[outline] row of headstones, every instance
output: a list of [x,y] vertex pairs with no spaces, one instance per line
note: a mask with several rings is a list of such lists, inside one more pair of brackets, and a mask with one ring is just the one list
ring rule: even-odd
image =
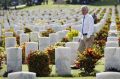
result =
[[[25,33],[21,32],[21,34],[19,34],[20,38],[20,45],[25,44],[23,43],[27,42],[29,43],[25,43],[27,44],[25,45],[30,44],[27,46],[33,46],[31,45],[32,43],[33,42],[39,43],[39,50],[45,50],[43,49],[50,45],[57,43],[55,42],[59,42],[63,39],[61,38],[64,38],[68,32],[68,30],[63,30],[61,31],[57,31],[59,32],[49,34],[49,37],[40,37],[38,32],[31,32],[30,35]],[[11,47],[15,47],[17,45],[16,43],[16,39],[17,38],[13,37],[13,32],[5,32],[5,48]],[[38,49],[38,44],[37,47]],[[31,48],[33,47],[29,47]]]
[[[97,79],[119,79],[120,77],[120,73],[118,72],[117,71],[120,71],[120,63],[119,65],[120,61],[120,59],[119,55],[120,57],[119,52],[120,52],[119,43],[118,39],[119,39],[118,33],[119,33],[116,28],[117,28],[115,20],[116,15],[115,14],[115,8],[113,8],[112,13],[111,20],[110,31],[109,29],[107,40],[106,45],[104,49],[105,64],[105,71],[106,71],[108,72],[97,73],[96,76]],[[116,72],[113,70],[117,70]]]
[[[77,51],[79,43],[77,42],[68,42],[67,44],[66,42],[66,47],[60,47],[55,49],[55,59],[56,71],[58,74],[59,75],[63,76],[67,75],[71,75],[71,65],[74,64],[74,61],[77,57]],[[29,72],[19,72],[22,71],[22,49],[18,47],[17,48],[15,47],[10,47],[12,48],[7,48],[7,58],[8,56],[7,61],[7,67],[8,71],[12,70],[13,72],[13,73],[8,74],[8,79],[15,79],[13,78],[22,79],[35,79],[36,75],[35,73]]]
[[[37,32],[35,31],[40,32],[41,32],[45,30],[45,28],[53,28],[55,31],[59,31],[64,29],[66,25],[67,27],[70,26],[71,26],[75,29],[80,30],[80,23],[82,22],[78,21],[78,22],[74,24],[74,23],[70,21],[67,25],[66,23],[65,25],[60,27],[60,25],[54,24],[47,26],[48,25],[44,26],[41,26],[41,27],[37,25],[27,25],[31,27],[27,27],[31,29],[33,29],[31,30]],[[12,26],[15,32],[19,32],[19,29],[20,30],[24,28],[25,27],[23,27],[19,25],[14,25]],[[4,23],[4,27],[5,31],[9,30],[11,28],[8,22],[6,20]],[[93,13],[97,11],[98,9],[99,11],[98,7],[97,9],[93,11]],[[103,10],[103,9],[102,8],[102,10]],[[10,21],[10,23],[11,23],[11,22]],[[51,27],[51,26],[52,26],[53,27]],[[18,31],[17,31],[17,30],[18,30]]]
[[[35,41],[36,43],[38,36],[35,32],[42,32],[42,31],[45,31],[45,28],[49,28],[49,26],[46,26],[46,27],[34,26],[33,27],[31,26],[31,29],[33,29],[33,31],[35,31],[34,33],[31,33],[31,36],[34,35],[36,36],[36,38],[31,38],[32,41],[34,42]],[[13,29],[14,29],[15,32],[16,32],[16,34],[18,34],[19,35],[20,33],[23,33],[23,30],[20,30],[21,28],[20,26],[14,25]],[[59,31],[65,29],[66,27],[65,26],[60,27],[60,26],[56,26],[56,25],[50,25],[55,27],[51,27],[54,28],[55,31]],[[79,25],[71,25],[71,26],[73,26],[72,28],[77,30],[80,30],[80,22]],[[5,30],[9,30],[10,28],[9,24],[7,22],[5,23],[4,28]],[[8,32],[5,33],[5,36],[12,36],[13,34],[9,32],[9,33]],[[2,35],[2,32],[0,31],[1,34],[0,37]],[[25,35],[27,39],[28,35]],[[97,11],[98,9],[94,10]],[[70,25],[67,25],[67,26],[70,26]],[[1,26],[0,27],[1,27]],[[35,34],[36,34],[36,35]],[[24,35],[23,36],[24,36]],[[20,42],[21,43],[21,42]],[[21,45],[21,44],[20,45]]]
[[[15,20],[17,20],[17,21],[22,21],[22,22],[25,22],[25,20],[29,21],[30,16],[25,16],[24,19],[21,20],[20,18],[18,18],[19,16],[17,16],[17,18],[15,17],[16,15],[13,16],[13,17],[10,17],[8,18],[9,19],[11,18],[10,23],[12,23],[11,19],[12,20],[12,18],[13,18],[13,22],[16,22],[12,24],[16,24],[17,22]],[[5,24],[7,27],[8,23],[6,23],[6,21],[5,21]],[[39,16],[36,16],[35,18],[41,19],[40,18],[38,18]],[[58,18],[56,18],[56,23]],[[31,21],[28,24],[31,24]],[[41,13],[37,12],[37,13],[39,13],[38,15]],[[58,17],[58,16],[54,16],[54,17]],[[63,15],[61,17],[63,17]],[[17,18],[19,19],[17,20]],[[20,22],[18,22],[19,24]],[[34,22],[33,24],[35,24]],[[6,18],[7,21],[7,18]],[[17,25],[20,26],[20,25]],[[33,16],[33,14],[32,15]],[[43,16],[41,15],[41,16]],[[69,16],[69,17],[71,17]],[[26,18],[28,18],[26,19]],[[49,13],[49,12],[48,13]],[[10,16],[10,15],[9,16]],[[65,16],[65,15],[64,15]],[[47,16],[48,17],[48,16]],[[29,17],[29,18],[28,17]],[[44,17],[45,18],[45,17]],[[31,18],[32,19],[32,18]],[[71,19],[70,19],[71,20]],[[7,28],[6,28],[7,29]]]
[[[15,23],[12,23],[12,21],[11,21],[8,23],[7,21],[7,17],[6,20],[4,21],[4,28],[5,30],[9,30],[10,29],[10,26],[12,26],[14,28],[14,31],[18,30],[23,29],[24,27],[23,28],[20,22],[18,22],[18,25],[16,23],[17,23],[17,22],[15,22],[14,20],[16,20],[16,18],[14,17],[15,19],[13,20]],[[31,25],[30,29],[35,29],[35,32],[37,28],[37,31],[45,30],[45,28],[48,28],[43,26],[43,25],[42,28],[39,25],[38,26],[33,23],[32,25],[31,22],[27,23],[29,27],[29,24]],[[74,20],[74,18],[82,17],[80,15],[78,16],[78,14],[76,14],[77,15],[72,17],[72,19],[70,19],[71,21],[68,20],[68,23],[67,24],[70,24],[71,22],[74,22],[74,21],[72,21],[72,19]],[[50,26],[49,26],[50,27],[50,26],[53,26],[54,29],[58,29],[61,26],[55,23],[54,25],[52,24],[52,25],[49,24]],[[97,11],[98,9],[95,10],[94,12]],[[11,24],[12,23],[12,25],[9,25],[9,23]],[[30,17],[30,16],[26,16],[26,17]],[[24,19],[22,21],[25,22]],[[8,18],[9,20],[11,17]],[[79,24],[81,23],[78,21]],[[56,19],[56,22],[58,18]],[[17,20],[19,21],[20,19]],[[26,20],[28,21],[29,19]],[[56,26],[58,25],[59,27]],[[39,17],[37,16],[37,17]],[[79,19],[81,19],[79,18]],[[60,31],[58,30],[58,31]],[[64,15],[65,16],[65,15]],[[18,17],[18,16],[17,16]],[[62,16],[63,17],[63,16]],[[14,25],[13,24],[14,24]],[[15,24],[16,24],[16,25]],[[34,31],[34,30],[33,30]]]
[[102,28],[105,24],[109,14],[110,12],[108,7],[103,17],[100,21],[100,22],[94,25],[95,28],[95,32],[99,32],[101,30],[99,29],[103,29]]
[[[5,46],[7,54],[7,67],[8,71],[12,70],[17,71],[21,70],[22,65],[21,61],[22,61],[21,55],[22,51],[22,49],[18,47],[17,49],[16,44],[16,38],[11,36],[13,36],[13,33],[9,32],[6,32],[5,35],[6,36],[5,41]],[[57,32],[57,34],[53,33],[54,34],[51,34],[50,33],[50,37],[46,37],[39,37],[39,50],[44,50],[46,47],[50,45],[50,42],[51,41],[52,41],[53,44],[61,39],[65,36],[68,31],[66,30],[61,31]],[[22,40],[23,43],[25,43],[25,49],[26,55],[27,57],[30,52],[31,51],[33,51],[38,50],[38,42],[29,42],[29,38],[28,34],[26,34],[22,33],[21,35],[20,33],[20,41]],[[72,53],[72,63],[73,63],[76,57],[76,55],[77,53],[74,54],[74,52],[73,50],[73,54],[72,52],[71,55]],[[73,48],[74,48],[74,45],[75,44],[70,44],[72,47]],[[57,36],[57,40],[59,37],[59,40],[55,41],[55,40]],[[33,38],[37,35],[33,35],[32,38]],[[52,39],[50,41],[50,38],[51,36],[51,38]],[[22,35],[22,39],[21,37]],[[69,44],[67,45],[69,46]],[[73,49],[74,50],[75,50],[76,49]]]
[[[73,65],[75,60],[77,59],[77,51],[79,44],[78,42],[68,42],[67,44],[66,42],[66,47],[59,47],[55,49],[55,60],[56,70],[59,75],[70,75],[71,73],[71,65]],[[7,57],[7,71],[14,71],[12,72],[22,71],[22,49],[19,47],[10,47],[6,49]],[[27,45],[29,48],[29,50],[38,50],[37,45],[37,43],[28,43]],[[30,47],[31,45],[31,49]]]

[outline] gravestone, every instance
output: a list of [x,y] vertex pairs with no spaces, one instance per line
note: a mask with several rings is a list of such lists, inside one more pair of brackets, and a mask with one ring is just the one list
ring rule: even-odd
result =
[[14,27],[14,31],[20,30],[22,28],[18,25],[14,25],[13,29]]
[[108,32],[108,36],[111,37],[117,37],[118,35],[118,31],[116,30],[111,30]]
[[50,33],[52,34],[49,34],[50,41],[50,45],[55,44],[57,42],[56,38],[56,34],[54,33]]
[[7,71],[14,71],[12,72],[22,71],[22,49],[18,47],[10,47],[6,49],[7,57]]
[[25,32],[22,30],[17,30],[16,33],[18,35],[22,34],[23,33]]
[[63,37],[64,38],[65,37],[65,33],[61,31],[57,31],[59,32],[56,32],[57,37],[57,41],[61,41]]
[[71,51],[70,57],[71,61],[71,65],[74,65],[75,63],[76,58],[77,60],[77,54],[78,56],[77,52],[79,45],[79,43],[77,42],[67,42],[66,45],[66,47],[70,47]]
[[119,45],[118,41],[107,41],[106,43],[106,47],[119,47]]
[[13,37],[13,32],[5,32],[5,37]]
[[69,47],[58,47],[60,48],[56,48],[55,51],[55,59],[56,71],[58,74],[59,75],[63,76],[67,75],[71,75],[70,61],[70,55],[71,51]]
[[118,41],[119,38],[117,37],[107,37],[107,41]]
[[6,38],[5,39],[5,48],[11,47],[15,47],[17,45],[16,42],[16,38],[14,37],[8,37]]
[[117,28],[116,27],[116,23],[114,22],[112,22],[110,26],[110,30],[116,30]]
[[26,41],[25,46],[26,57],[29,57],[27,56],[31,53],[29,52],[36,51],[38,50],[38,43],[36,42],[27,42]]
[[73,42],[79,42],[80,38],[81,37],[73,37]]
[[120,71],[120,52],[119,54],[120,48],[118,47],[107,47],[104,49],[105,63],[105,70],[108,71],[114,71],[115,70]]
[[97,73],[96,75],[96,79],[120,79],[120,73],[118,72],[103,72],[101,73]]
[[38,42],[39,37],[39,33],[37,32],[31,32],[30,35],[30,41],[33,42]]
[[5,31],[11,30],[10,29],[10,27],[8,22],[6,22],[5,21],[4,26]]
[[8,74],[8,79],[36,79],[36,73],[30,72],[15,72]]
[[24,33],[20,34],[20,45],[24,44],[25,42],[29,42],[29,34],[25,34]]
[[48,37],[40,37],[39,40],[39,50],[43,51],[44,49],[50,45],[50,38]]

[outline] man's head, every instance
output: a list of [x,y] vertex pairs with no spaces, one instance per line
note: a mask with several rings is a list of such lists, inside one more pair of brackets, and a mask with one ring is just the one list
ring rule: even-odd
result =
[[86,15],[88,12],[88,7],[84,5],[85,6],[82,6],[81,10],[83,15]]

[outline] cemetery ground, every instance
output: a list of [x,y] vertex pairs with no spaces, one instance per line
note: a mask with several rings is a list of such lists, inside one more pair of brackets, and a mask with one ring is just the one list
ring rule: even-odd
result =
[[[114,22],[116,14],[115,13],[115,8],[112,6],[97,6],[97,10],[96,8],[95,10],[96,6],[89,6],[90,10],[91,8],[91,13],[93,12],[98,13],[99,18],[101,19],[98,19],[103,21],[98,21],[98,27],[96,24],[96,31],[98,31],[98,33],[101,29],[103,30],[99,33],[98,34],[98,38],[102,36],[101,34],[100,36],[100,33],[105,32],[105,37],[104,35],[103,35],[102,39],[106,38],[104,39],[107,40],[106,39],[108,35],[106,35],[106,34],[108,31],[108,29],[112,21],[113,21],[113,25],[114,25]],[[24,22],[22,22],[25,18],[26,23],[26,24],[28,23],[32,23],[27,21],[26,21],[27,19],[25,17],[27,16],[28,17],[30,16],[26,14],[30,11],[39,9],[41,10],[45,10],[49,12],[50,9],[55,9],[57,11],[62,13],[62,11],[69,9],[68,11],[72,9],[75,9],[76,8],[76,12],[74,13],[73,11],[73,13],[77,15],[77,11],[79,13],[77,10],[81,10],[78,8],[82,7],[79,5],[53,5],[49,4],[51,5],[45,5],[29,7],[26,7],[22,9],[19,9],[23,11],[23,14],[20,16],[22,19],[24,15],[24,18],[24,19],[21,20],[21,23],[23,23],[24,26]],[[71,69],[71,76],[63,76],[65,77],[57,75],[56,69],[55,65],[50,65],[50,68],[52,68],[52,71],[49,77],[37,77],[37,79],[96,79],[96,75],[92,76],[80,76],[80,74],[78,74],[82,71],[79,69]],[[98,61],[96,66],[95,67],[95,73],[97,73],[104,72],[105,70],[105,62],[104,57]],[[62,32],[61,34],[61,29],[60,31],[58,27],[58,30],[56,32],[58,33],[59,39],[56,40],[58,41],[64,37],[61,36],[60,38],[60,35],[66,36],[64,35],[66,32],[67,31],[62,31]],[[29,35],[25,33],[25,34],[21,35],[23,34],[20,35],[22,39],[22,37],[23,35],[25,40],[21,39],[19,43],[28,42],[27,36]],[[33,47],[31,46],[27,47],[27,44],[25,48],[30,48],[26,50],[28,50],[32,49],[35,50],[39,48],[37,47],[34,49],[34,46],[38,45],[37,43],[27,43],[30,45],[34,45]],[[0,71],[0,75],[4,73],[6,71],[7,67],[6,65],[3,65],[3,69],[1,70]],[[28,66],[24,64],[22,64],[22,71],[28,71]],[[15,46],[16,45],[13,45],[14,44],[14,40],[10,40],[12,41],[12,44],[9,44],[9,42],[6,41],[7,44],[8,43],[8,45],[6,44],[6,48],[12,45]],[[9,38],[9,34],[11,37],[11,35],[10,31],[9,33],[5,32],[6,36],[8,35],[8,40]],[[70,20],[68,23],[72,22],[71,21],[71,19],[72,18],[66,17],[68,18],[64,17],[68,20]],[[36,29],[37,28],[33,29],[34,32],[38,31],[38,28]],[[115,26],[113,26],[112,25],[110,29],[117,29],[113,27]],[[42,42],[40,42],[39,47],[43,43],[44,44],[43,40]],[[0,77],[3,79],[9,79],[6,77]],[[78,28],[78,27],[73,25],[73,28]],[[114,47],[114,45],[118,46],[118,43],[116,44],[117,43],[113,44]],[[108,42],[108,47],[111,46],[111,42],[110,45]],[[8,52],[7,50],[7,53],[11,53],[10,49]],[[45,44],[46,46],[47,48],[48,44],[46,45],[47,42],[47,40]],[[51,22],[51,19],[47,18],[50,22]],[[78,21],[78,23],[75,24],[79,24],[79,20],[75,20],[76,21]],[[61,22],[61,25],[65,23],[63,22]],[[14,18],[14,13],[13,16],[10,16]],[[108,40],[115,40],[111,38],[111,39]],[[19,19],[15,22],[19,21],[20,18]],[[106,41],[104,43],[104,40],[103,40],[104,44],[105,44]],[[49,14],[47,15],[51,15],[53,14]],[[71,17],[73,18],[73,16],[69,16]],[[13,20],[15,19],[11,19],[9,20]],[[56,31],[56,28],[54,27],[51,28],[55,28]],[[16,28],[14,29],[18,29],[20,28]],[[44,46],[43,44],[43,48],[45,48]],[[19,52],[17,51],[17,53],[21,53]],[[72,15],[72,12],[71,13],[70,15]],[[14,21],[10,21],[13,22],[14,24]],[[59,21],[55,21],[58,22],[59,24]],[[31,40],[30,41],[33,39],[31,38],[30,38]],[[44,39],[43,38],[40,38],[40,39]],[[27,12],[26,10],[28,10],[28,12]],[[78,17],[77,17],[77,18],[81,19]],[[37,11],[40,12],[39,10]],[[8,14],[10,15],[9,12]],[[5,19],[6,21],[6,16]],[[74,20],[73,20],[72,21],[74,22]],[[44,38],[45,39],[46,39],[48,38]],[[35,40],[34,38],[33,41]],[[41,41],[42,40],[38,40],[40,41]],[[41,49],[42,51],[42,46]],[[25,14],[24,13],[25,10]],[[36,16],[35,18],[37,18]],[[110,18],[112,17],[112,19]],[[30,28],[32,28],[31,26]],[[8,29],[7,27],[6,29]],[[46,30],[45,28],[44,30]],[[107,32],[106,30],[107,28]],[[114,33],[113,35],[115,35]],[[38,14],[39,16],[39,13]],[[33,18],[32,19],[33,21]],[[110,20],[111,19],[111,22]],[[38,21],[39,23],[39,20]],[[106,27],[103,27],[104,26]],[[112,34],[111,35],[112,37]],[[100,42],[100,39],[99,40]],[[53,43],[53,40],[52,41]],[[101,46],[101,43],[100,44]]]

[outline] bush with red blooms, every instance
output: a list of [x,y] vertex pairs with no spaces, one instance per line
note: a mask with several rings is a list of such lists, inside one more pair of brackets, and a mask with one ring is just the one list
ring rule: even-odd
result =
[[94,72],[95,65],[96,65],[98,60],[100,60],[103,56],[101,53],[101,52],[100,48],[96,46],[96,47],[86,49],[84,52],[80,53],[79,52],[77,63],[78,67],[79,65],[80,70],[84,70],[84,73],[89,75],[90,74],[93,72]]
[[50,60],[50,64],[55,64],[55,46],[50,46],[46,48],[45,51],[49,56]]

